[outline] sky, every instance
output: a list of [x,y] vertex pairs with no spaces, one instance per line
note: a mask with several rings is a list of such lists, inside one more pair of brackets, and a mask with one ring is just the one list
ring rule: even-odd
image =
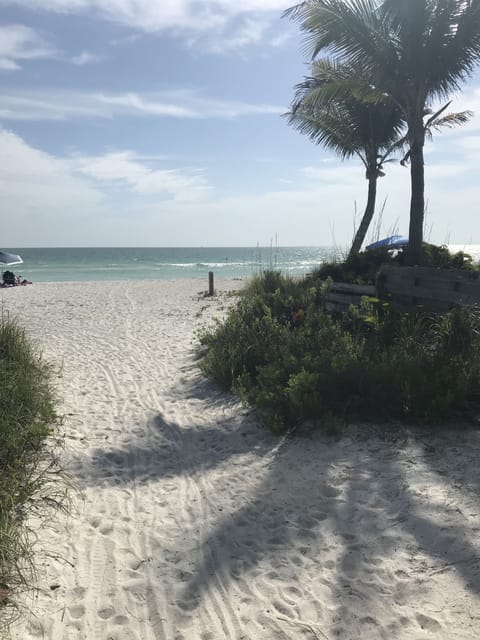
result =
[[[343,162],[290,127],[284,115],[293,100],[295,86],[309,71],[304,39],[297,24],[281,15],[294,2],[286,0],[0,0],[0,192],[1,248],[73,246],[277,246],[348,246],[365,205],[367,186],[363,167],[357,158]],[[451,110],[472,109],[475,115],[467,126],[439,133],[426,145],[426,239],[434,243],[480,244],[480,80],[478,75],[456,96]],[[386,165],[386,176],[379,181],[378,210],[369,239],[393,233],[408,234],[409,171],[396,163]]]

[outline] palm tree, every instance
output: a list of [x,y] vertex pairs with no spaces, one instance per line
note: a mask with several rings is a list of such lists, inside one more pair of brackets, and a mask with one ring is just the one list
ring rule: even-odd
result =
[[289,123],[302,133],[308,135],[311,140],[328,148],[339,154],[342,160],[357,155],[364,165],[368,184],[368,196],[364,213],[350,249],[349,257],[359,252],[364,241],[375,210],[377,183],[378,178],[384,176],[383,166],[389,156],[397,146],[401,146],[403,139],[400,135],[403,125],[402,115],[396,106],[386,102],[365,102],[350,94],[336,99],[325,99],[325,93],[340,83],[351,84],[353,79],[358,77],[356,70],[346,65],[340,65],[329,59],[312,62],[312,76],[307,78],[298,86],[291,110],[287,113]]
[[383,99],[388,99],[400,109],[407,124],[407,140],[409,151],[411,186],[409,249],[411,262],[420,262],[422,255],[424,208],[424,148],[426,129],[424,118],[435,100],[447,98],[470,76],[480,56],[480,0],[377,0],[306,0],[286,12],[300,23],[301,29],[307,32],[307,44],[314,59],[321,51],[361,69],[363,78],[368,78],[371,90]]

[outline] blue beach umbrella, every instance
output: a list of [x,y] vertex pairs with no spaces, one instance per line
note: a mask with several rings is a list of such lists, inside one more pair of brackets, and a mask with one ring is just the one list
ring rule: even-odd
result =
[[19,255],[6,252],[2,251],[0,251],[0,264],[5,266],[24,263],[23,262],[23,260]]
[[409,241],[407,237],[399,235],[394,235],[375,242],[367,246],[366,245],[366,250],[381,248],[397,249],[402,248],[408,245]]
[[5,266],[10,265],[19,264],[23,263],[23,260],[19,255],[6,252],[2,251],[0,251],[0,264],[7,265]]

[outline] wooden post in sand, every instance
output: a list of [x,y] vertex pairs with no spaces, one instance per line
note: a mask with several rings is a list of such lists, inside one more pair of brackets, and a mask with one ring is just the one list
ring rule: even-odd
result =
[[209,296],[213,296],[214,294],[214,274],[211,270],[208,274],[209,284],[209,289],[208,294]]

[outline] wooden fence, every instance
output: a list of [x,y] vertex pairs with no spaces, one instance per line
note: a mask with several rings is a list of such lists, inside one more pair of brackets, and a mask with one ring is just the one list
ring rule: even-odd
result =
[[394,307],[402,309],[410,309],[418,307],[437,312],[446,312],[456,305],[464,305],[477,306],[480,310],[480,272],[454,269],[444,269],[424,267],[412,267],[384,265],[378,273],[376,285],[357,285],[335,282],[331,283],[329,290],[325,297],[327,310],[341,310],[352,304],[359,305],[363,296],[377,297],[387,301]]
[[480,272],[455,269],[444,269],[424,267],[400,267],[388,265],[383,265],[377,277],[377,294],[379,298],[386,299],[399,308],[408,308],[419,306],[432,311],[444,312],[449,310],[456,305],[463,305],[480,306]]
[[336,282],[331,282],[329,289],[325,296],[325,308],[330,311],[341,311],[351,305],[359,305],[363,296],[377,296],[377,291],[375,285],[361,285]]

